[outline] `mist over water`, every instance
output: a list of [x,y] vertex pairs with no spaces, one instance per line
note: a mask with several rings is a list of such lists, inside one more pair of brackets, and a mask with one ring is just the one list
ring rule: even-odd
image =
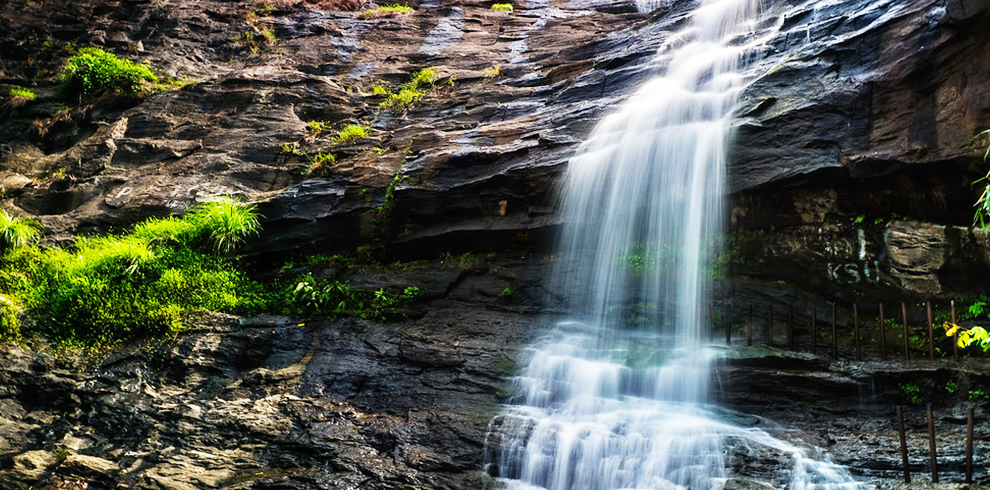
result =
[[716,352],[703,346],[711,288],[711,258],[717,251],[722,226],[726,150],[733,125],[733,109],[747,82],[740,69],[749,54],[756,52],[774,28],[758,28],[759,2],[751,0],[701,0],[686,29],[673,35],[657,56],[666,73],[648,83],[600,123],[569,163],[561,193],[563,227],[552,285],[566,301],[572,320],[557,324],[541,342],[530,348],[529,365],[514,381],[518,394],[505,415],[494,418],[489,436],[489,459],[507,489],[721,489],[732,476],[727,468],[728,445],[758,446],[791,456],[784,480],[791,489],[854,488],[858,486],[841,467],[807,458],[803,451],[762,431],[726,424],[725,412],[708,404]]

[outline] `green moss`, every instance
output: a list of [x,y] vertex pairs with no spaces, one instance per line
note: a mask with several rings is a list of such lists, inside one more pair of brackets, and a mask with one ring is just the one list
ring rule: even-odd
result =
[[28,89],[22,88],[11,88],[9,92],[9,97],[14,98],[20,97],[29,100],[35,100],[37,96],[34,92]]
[[413,104],[423,99],[426,94],[426,90],[434,84],[439,77],[438,73],[432,68],[426,68],[412,74],[410,80],[399,88],[399,92],[394,92],[389,88],[379,85],[373,86],[373,90],[376,94],[380,91],[387,95],[386,99],[378,105],[378,109],[390,109],[402,111],[408,108]]
[[87,95],[108,92],[116,92],[128,95],[136,95],[154,90],[157,86],[158,78],[147,65],[135,63],[129,60],[119,58],[115,55],[94,47],[80,49],[77,54],[69,59],[60,76],[62,82],[67,89]]
[[414,9],[406,5],[392,4],[365,10],[359,14],[359,18],[367,20],[376,19],[387,17],[393,17],[412,13]]
[[335,141],[339,143],[344,143],[354,141],[366,137],[368,133],[368,129],[364,126],[356,124],[345,124],[338,132]]
[[316,177],[323,176],[329,173],[331,168],[336,165],[336,155],[331,153],[318,153],[310,157],[310,162],[309,175]]
[[511,13],[514,9],[512,3],[496,3],[491,6],[492,10],[503,12]]
[[18,317],[19,309],[10,299],[0,294],[0,343],[11,341],[16,341],[20,339],[20,322]]

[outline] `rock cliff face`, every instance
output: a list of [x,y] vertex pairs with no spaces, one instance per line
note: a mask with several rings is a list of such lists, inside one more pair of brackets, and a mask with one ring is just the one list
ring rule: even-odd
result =
[[[39,98],[0,100],[0,206],[41,220],[54,243],[79,233],[115,230],[148,216],[179,213],[196,201],[231,193],[260,203],[266,232],[254,250],[263,258],[288,253],[345,250],[375,242],[391,257],[434,258],[441,252],[541,250],[554,230],[554,186],[567,160],[598,119],[662,66],[650,62],[656,52],[677,43],[675,33],[697,1],[659,1],[648,14],[626,0],[525,1],[511,14],[493,11],[488,2],[421,0],[412,14],[367,21],[326,1],[235,2],[218,0],[102,1],[0,0],[0,95],[13,86],[31,87]],[[356,320],[299,327],[277,318],[238,324],[237,318],[205,317],[199,329],[169,343],[122,352],[84,367],[60,365],[60,358],[6,347],[0,361],[0,489],[87,481],[91,488],[470,488],[480,484],[485,431],[526,343],[543,328],[540,277],[551,258],[537,254],[512,263],[448,268],[433,263],[424,311],[391,325]],[[751,68],[732,156],[732,268],[725,289],[739,302],[849,300],[853,298],[950,297],[984,290],[990,266],[990,236],[968,227],[986,139],[969,139],[990,125],[987,79],[990,6],[981,0],[783,1],[767,2],[768,21],[781,27]],[[896,478],[887,403],[899,399],[900,367],[825,362],[815,358],[782,360],[762,352],[726,364],[725,402],[808,431],[840,461],[871,477]],[[88,44],[148,62],[182,86],[141,98],[64,99],[56,75],[72,47]],[[869,428],[880,458],[866,459],[848,432],[836,434],[832,406],[813,406],[815,392],[841,398],[849,388],[865,393],[877,389],[876,401],[839,411],[840,426]],[[374,85],[399,86],[424,67],[436,69],[440,80],[409,110],[383,109]],[[369,137],[344,143],[331,130],[311,136],[309,121],[367,124]],[[983,382],[977,367],[930,373],[930,380],[965,379],[975,390]],[[308,154],[335,152],[338,164],[318,176],[309,172]],[[774,408],[779,387],[795,387],[799,414]],[[371,276],[357,279],[382,285],[398,276]],[[958,434],[958,413],[939,422]],[[510,285],[518,294],[507,302],[497,294]]]
[[[1,81],[33,88],[41,97],[34,101],[8,101],[4,109],[2,166],[5,207],[38,216],[55,236],[124,226],[141,217],[179,212],[195,201],[230,193],[263,202],[267,232],[259,251],[340,250],[379,239],[400,256],[434,255],[438,249],[473,250],[540,245],[553,224],[553,187],[563,165],[596,120],[641,81],[663,67],[649,63],[657,51],[677,41],[669,36],[684,20],[694,1],[659,2],[654,13],[640,14],[631,2],[527,2],[511,14],[493,11],[487,3],[414,3],[414,14],[364,21],[353,13],[323,10],[328,3],[276,2],[267,11],[254,4],[201,0],[146,2],[3,1]],[[781,265],[758,272],[835,296],[850,288],[918,296],[959,294],[980,283],[987,272],[985,237],[966,228],[978,191],[969,184],[982,175],[979,149],[988,141],[969,139],[987,126],[986,56],[988,7],[977,0],[846,1],[838,2],[769,2],[767,23],[779,22],[779,31],[752,65],[730,169],[735,230],[745,232],[751,257]],[[58,101],[55,76],[68,45],[98,45],[145,61],[189,85],[136,100],[109,96],[97,101]],[[384,96],[372,94],[373,84],[402,84],[414,70],[436,68],[442,82],[409,110],[378,109]],[[365,122],[373,128],[368,138],[345,144],[333,142],[332,131],[309,139],[306,121]],[[338,164],[320,178],[309,178],[307,157],[281,151],[282,144],[295,144],[300,153],[335,152]],[[922,263],[903,256],[903,239],[933,244]],[[385,220],[379,216],[388,185],[397,176],[394,213]],[[260,40],[262,31],[273,33],[278,43],[247,42],[245,32]],[[798,243],[812,234],[826,247]],[[959,265],[979,256],[976,267]]]

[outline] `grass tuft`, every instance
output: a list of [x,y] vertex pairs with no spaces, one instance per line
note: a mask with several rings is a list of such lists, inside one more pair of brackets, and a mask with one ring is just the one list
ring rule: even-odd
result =
[[345,143],[354,141],[366,137],[368,133],[367,127],[357,124],[346,124],[339,129],[335,138],[336,143]]
[[90,95],[109,92],[114,92],[132,96],[152,91],[157,88],[158,78],[147,65],[135,63],[129,60],[120,58],[99,48],[81,48],[76,55],[71,57],[62,71],[60,78],[66,88],[84,95]]
[[216,252],[227,255],[245,242],[249,237],[258,235],[260,231],[260,224],[255,206],[251,204],[246,204],[231,198],[225,198],[200,204],[193,208],[187,217],[198,229],[197,234],[208,241]]
[[359,18],[367,20],[377,19],[389,17],[395,17],[400,15],[404,15],[414,12],[413,8],[406,5],[392,4],[365,10],[359,14]]
[[0,252],[7,252],[25,246],[37,238],[41,231],[41,225],[37,222],[16,217],[12,217],[6,210],[0,209]]
[[327,175],[332,167],[336,165],[336,155],[331,153],[318,153],[310,157],[310,161],[309,176],[318,177]]
[[34,92],[28,89],[24,88],[11,88],[9,92],[9,98],[22,98],[28,100],[35,100],[37,96]]

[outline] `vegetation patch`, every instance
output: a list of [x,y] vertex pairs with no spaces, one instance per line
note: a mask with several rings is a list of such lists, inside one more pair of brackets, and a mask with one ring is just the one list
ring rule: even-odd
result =
[[415,10],[407,5],[391,4],[362,11],[358,16],[362,19],[369,20],[404,15],[412,13]]
[[399,111],[403,111],[407,109],[413,104],[420,101],[425,97],[427,89],[433,86],[439,77],[436,71],[431,68],[426,68],[411,75],[410,81],[400,86],[397,92],[394,91],[389,87],[382,85],[374,85],[372,88],[373,93],[377,95],[386,95],[385,100],[379,104],[378,109],[390,109]]
[[496,11],[503,12],[512,13],[514,10],[512,3],[496,3],[491,6],[491,9]]
[[250,26],[253,28],[235,36],[235,41],[249,50],[253,53],[257,54],[268,48],[275,47],[278,43],[278,39],[272,29],[267,27],[262,27]]
[[122,59],[99,48],[91,47],[79,49],[78,54],[71,57],[62,71],[60,78],[67,90],[85,95],[93,95],[103,93],[119,93],[132,96],[150,92],[157,89],[159,80],[148,65],[136,63],[126,59]]
[[22,98],[26,100],[35,100],[37,96],[34,92],[28,89],[24,88],[11,88],[8,94],[10,98]]
[[483,77],[487,80],[491,80],[500,76],[501,76],[501,67],[497,65],[494,65],[483,69],[482,72]]
[[332,167],[336,165],[337,161],[336,155],[331,153],[318,153],[308,158],[310,162],[309,174],[314,177],[319,177],[327,175]]
[[306,123],[306,127],[308,132],[307,136],[309,139],[313,139],[330,127],[330,123],[326,121],[313,120]]
[[271,16],[279,14],[284,14],[301,11],[355,11],[361,8],[365,4],[364,0],[262,0],[264,1],[255,2],[249,14],[253,14],[259,17]]
[[396,308],[414,302],[421,294],[419,288],[414,286],[405,287],[400,293],[383,288],[368,290],[352,289],[348,283],[333,279],[316,279],[308,273],[297,280],[289,299],[296,315],[317,315],[329,318],[352,317],[375,319],[389,319],[397,314]]
[[207,310],[234,313],[251,313],[263,308],[262,289],[234,267],[228,253],[258,230],[257,218],[252,207],[227,199],[198,205],[183,218],[152,219],[139,224],[130,233],[89,238],[79,237],[71,247],[40,248],[26,245],[5,252],[0,267],[0,289],[11,304],[22,304],[33,321],[30,330],[63,345],[108,346],[128,339],[172,334],[182,328],[181,315],[194,310]]
[[333,139],[338,143],[345,143],[354,141],[366,137],[368,134],[368,128],[358,124],[347,124],[338,129],[337,136]]
[[27,245],[38,237],[41,231],[41,225],[34,221],[11,216],[6,210],[0,209],[0,253],[4,253]]

